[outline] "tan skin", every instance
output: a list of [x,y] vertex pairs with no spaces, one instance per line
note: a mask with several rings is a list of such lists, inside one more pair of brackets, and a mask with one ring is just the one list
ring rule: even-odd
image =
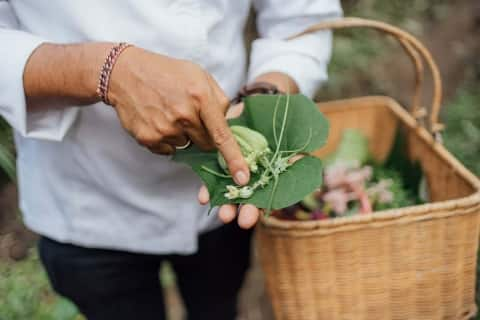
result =
[[[216,148],[221,152],[236,183],[240,185],[248,184],[250,176],[249,169],[229,128],[225,116],[228,110],[228,117],[238,116],[243,110],[242,104],[229,108],[229,99],[210,74],[195,63],[158,54],[136,47],[129,47],[121,54],[113,70],[110,82],[109,99],[116,111],[122,126],[139,144],[158,154],[167,155],[175,152],[175,146],[183,146],[189,139],[201,148],[206,150]],[[98,102],[96,88],[100,69],[107,54],[114,44],[110,43],[87,43],[70,45],[44,44],[36,49],[30,58],[24,70],[24,86],[29,112],[54,107],[60,108],[70,105],[86,105]],[[260,212],[255,206],[246,204],[239,209],[233,205],[223,205],[219,211],[219,217],[226,224],[234,219],[239,211],[238,222],[242,228],[250,228],[257,222]],[[260,76],[255,80],[275,84],[281,91],[294,93],[298,91],[297,85],[291,78],[282,73],[272,72]],[[205,204],[209,201],[208,191],[203,186],[199,192],[198,198],[200,203]]]

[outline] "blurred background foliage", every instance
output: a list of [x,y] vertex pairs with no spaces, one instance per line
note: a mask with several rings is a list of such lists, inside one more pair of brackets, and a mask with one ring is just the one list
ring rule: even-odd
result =
[[[446,125],[444,136],[445,145],[457,158],[476,174],[480,176],[480,67],[478,41],[478,29],[472,30],[471,21],[479,21],[480,14],[477,0],[343,0],[343,4],[346,16],[357,16],[386,21],[409,31],[422,39],[431,50],[441,67],[446,90],[442,118]],[[391,95],[407,105],[412,86],[412,69],[394,41],[377,36],[375,32],[362,30],[350,31],[335,32],[335,43],[333,57],[330,66],[330,81],[317,93],[317,99],[325,100],[372,94],[386,94]],[[22,320],[26,319],[55,320],[77,320],[81,318],[74,306],[67,301],[55,295],[49,288],[46,276],[40,265],[35,249],[31,249],[28,257],[17,262],[0,256],[0,320]],[[15,173],[12,134],[5,122],[0,121],[0,180],[3,187],[14,180]],[[174,286],[174,277],[167,267],[163,268],[160,277],[166,290]],[[181,313],[170,310],[171,319],[178,319]],[[2,245],[2,234],[0,225],[0,250]]]

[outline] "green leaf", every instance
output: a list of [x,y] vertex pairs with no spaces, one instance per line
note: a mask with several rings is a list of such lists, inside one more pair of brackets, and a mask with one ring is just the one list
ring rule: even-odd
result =
[[16,173],[15,158],[12,152],[5,146],[1,144],[0,145],[0,167],[12,182],[16,180]]
[[[303,147],[306,141],[311,140],[303,151],[308,152],[315,151],[325,144],[328,136],[329,128],[329,123],[312,100],[302,94],[288,96],[290,106],[285,129],[284,138],[280,147],[280,151],[287,150],[294,150]],[[278,134],[280,132],[287,98],[285,95],[257,95],[247,97],[244,101],[245,109],[240,117],[229,121],[230,125],[243,125],[259,132],[263,134],[269,142],[270,147],[274,150],[275,145],[273,131],[273,122],[275,106],[278,100],[279,105],[279,109],[276,116],[275,127]]]
[[368,140],[366,136],[362,134],[363,133],[356,129],[345,129],[342,134],[340,142],[334,153],[328,156],[324,161],[325,165],[328,166],[337,163],[349,164],[358,163],[361,167],[366,163],[369,157]]
[[[281,128],[286,109],[287,99],[289,99],[289,110],[286,116],[286,124],[279,150],[284,151],[298,150],[304,152],[310,152],[316,150],[325,144],[328,135],[329,125],[327,120],[312,101],[303,95],[280,96],[276,95],[258,95],[245,98],[245,109],[240,117],[229,121],[229,125],[239,125],[248,127],[259,132],[265,136],[272,150],[276,150],[276,144]],[[220,173],[224,172],[217,162],[217,152],[205,152],[193,146],[185,150],[179,150],[174,157],[175,161],[186,163],[198,174],[209,190],[211,207],[229,203],[249,203],[261,208],[268,208],[270,199],[274,186],[273,180],[263,188],[257,189],[251,198],[230,200],[224,196],[227,185],[235,185],[232,179],[227,177],[219,177],[201,168],[205,167]],[[312,156],[305,156],[280,174],[272,202],[272,209],[278,209],[286,207],[301,200],[308,194],[320,186],[322,182],[322,165],[320,160]],[[254,183],[260,178],[260,174],[252,174],[250,185]],[[275,139],[274,126],[277,134],[277,139]],[[278,108],[275,114],[275,108],[278,103]]]

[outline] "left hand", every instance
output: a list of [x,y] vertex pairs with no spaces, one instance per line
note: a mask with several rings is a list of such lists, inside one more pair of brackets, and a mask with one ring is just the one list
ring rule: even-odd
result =
[[[248,229],[254,226],[258,220],[262,211],[262,210],[251,204],[235,205],[229,204],[220,206],[218,216],[223,223],[230,223],[236,218],[238,212],[238,223],[241,228]],[[292,94],[299,92],[299,88],[293,79],[287,75],[279,72],[271,72],[262,75],[256,78],[256,81],[275,84],[280,91]],[[244,106],[242,102],[231,107],[227,112],[226,117],[229,118],[236,118],[243,112]],[[209,193],[206,187],[202,186],[199,191],[198,196],[198,201],[204,205],[208,203],[210,198]],[[299,160],[297,158],[293,161]]]
[[[220,206],[218,214],[220,219],[223,223],[229,223],[233,221],[236,217],[238,211],[238,223],[241,228],[248,229],[254,226],[258,220],[261,212],[261,210],[253,205],[249,204],[245,204],[239,207],[238,205],[229,204]],[[239,116],[242,112],[244,107],[243,103],[239,103],[239,104],[232,106],[227,113],[226,118],[235,118]],[[209,192],[204,184],[200,189],[198,195],[198,200],[203,206],[209,202]]]

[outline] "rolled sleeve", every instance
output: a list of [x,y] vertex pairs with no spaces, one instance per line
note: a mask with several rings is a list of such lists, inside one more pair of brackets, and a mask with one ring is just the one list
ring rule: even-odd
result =
[[0,115],[4,117],[9,124],[14,128],[16,132],[25,137],[59,141],[63,138],[74,121],[77,110],[76,108],[58,109],[52,109],[44,111],[32,112],[27,112],[26,100],[23,83],[23,75],[26,64],[30,56],[37,47],[45,41],[45,39],[23,31],[15,30],[16,26],[16,20],[6,1],[0,1],[0,43],[3,43],[0,47]]
[[287,1],[275,0],[256,0],[255,5],[257,12],[257,22],[260,38],[253,41],[248,74],[248,80],[251,81],[262,74],[269,72],[281,72],[287,74],[294,79],[302,93],[309,96],[313,96],[319,87],[327,78],[327,67],[330,59],[332,46],[332,36],[330,31],[323,31],[307,35],[288,41],[284,39],[303,30],[312,25],[321,21],[340,17],[342,13],[339,2],[331,0],[318,1],[310,0]]

